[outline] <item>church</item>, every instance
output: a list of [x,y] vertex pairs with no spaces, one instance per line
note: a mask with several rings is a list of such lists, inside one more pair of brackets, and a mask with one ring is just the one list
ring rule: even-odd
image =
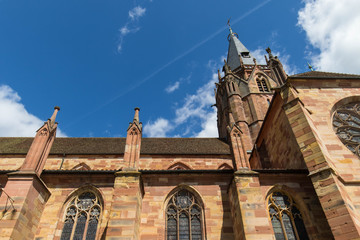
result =
[[129,120],[134,116],[129,126],[123,126],[127,138],[56,138],[57,123],[56,117],[60,108],[56,107],[51,117],[34,134],[34,138],[18,137],[0,137],[0,239],[59,239],[158,240],[243,240],[274,239],[278,240],[335,239],[339,240],[360,239],[360,75],[313,71],[288,76],[284,70],[281,61],[267,48],[266,64],[259,64],[230,28],[228,53],[227,58],[215,84],[215,92],[219,138],[143,138],[140,109],[135,107],[135,113],[129,113]]

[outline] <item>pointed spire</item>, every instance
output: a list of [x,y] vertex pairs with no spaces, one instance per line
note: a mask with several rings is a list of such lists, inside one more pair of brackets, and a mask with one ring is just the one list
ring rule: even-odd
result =
[[225,74],[225,76],[229,74],[231,71],[231,70],[228,65],[226,60],[224,58],[224,69],[223,67]]
[[229,66],[232,71],[238,68],[243,65],[254,65],[254,62],[252,61],[252,57],[249,50],[244,46],[238,38],[238,34],[234,33],[229,24],[229,29],[230,33],[228,36],[229,44],[227,60]]
[[218,77],[219,83],[221,80],[221,76],[219,68],[218,70]]
[[58,112],[60,109],[60,107],[59,106],[55,106],[54,109],[53,115],[51,116],[50,121],[53,125],[55,122],[56,117]]
[[139,114],[140,108],[137,107],[134,109],[135,111],[133,122],[139,122]]

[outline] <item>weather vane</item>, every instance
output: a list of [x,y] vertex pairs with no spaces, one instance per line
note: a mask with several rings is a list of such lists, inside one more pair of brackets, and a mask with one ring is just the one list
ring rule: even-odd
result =
[[312,71],[314,71],[313,67],[311,66],[309,62],[307,62],[308,66],[308,68]]
[[233,33],[230,23],[231,17],[230,17],[227,22],[227,24],[229,27],[230,34],[229,33],[228,40],[229,40],[230,35],[234,35],[233,34]]

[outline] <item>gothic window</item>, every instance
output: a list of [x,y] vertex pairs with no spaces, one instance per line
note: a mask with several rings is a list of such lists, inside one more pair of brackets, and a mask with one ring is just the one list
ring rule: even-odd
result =
[[272,225],[275,235],[276,240],[305,240],[309,239],[303,221],[301,214],[292,198],[286,194],[281,192],[274,192],[269,196],[268,203],[268,207]]
[[256,80],[257,85],[259,90],[259,92],[269,92],[269,88],[267,84],[266,80],[262,75],[261,77],[257,77]]
[[99,198],[92,192],[88,191],[74,197],[71,201],[69,205],[66,210],[64,225],[61,237],[61,240],[69,240],[71,239],[76,240],[80,240],[84,239],[89,240],[95,239],[100,215],[101,211],[101,207],[99,202]]
[[166,232],[167,240],[203,240],[202,229],[202,209],[198,201],[193,194],[183,188],[177,192],[171,196],[166,209]]
[[342,106],[337,109],[336,110],[333,116],[333,127],[337,135],[345,146],[349,149],[360,158],[360,102],[354,102]]

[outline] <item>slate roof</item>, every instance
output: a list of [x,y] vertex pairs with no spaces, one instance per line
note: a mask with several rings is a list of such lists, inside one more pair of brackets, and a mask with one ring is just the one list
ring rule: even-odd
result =
[[231,70],[234,70],[240,66],[240,57],[243,53],[247,53],[249,57],[241,57],[244,64],[247,65],[254,65],[253,58],[250,52],[241,42],[235,35],[231,34],[230,37],[228,52],[227,62]]
[[289,76],[288,78],[333,78],[340,79],[338,78],[347,79],[355,79],[360,78],[360,75],[350,74],[338,73],[328,72],[314,71],[310,71],[308,72],[302,73]]
[[[230,154],[230,148],[227,143],[220,139],[214,138],[142,138],[141,147],[141,154],[190,154],[225,155]],[[56,138],[49,154],[100,154],[105,155],[120,154],[124,153],[126,138]],[[0,139],[0,154],[26,154],[34,138],[16,137],[4,137]]]

